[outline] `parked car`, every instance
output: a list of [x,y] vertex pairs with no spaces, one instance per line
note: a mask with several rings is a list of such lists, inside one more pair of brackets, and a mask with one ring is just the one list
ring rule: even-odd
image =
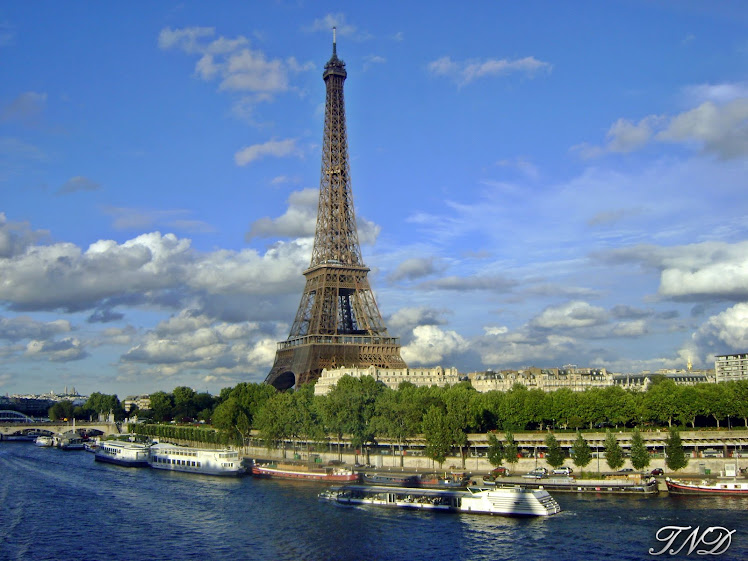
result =
[[548,470],[545,468],[536,468],[521,477],[528,478],[532,478],[539,479],[547,476]]
[[495,468],[489,474],[494,477],[504,476],[508,476],[510,473],[509,469],[503,466],[500,466]]
[[655,468],[651,470],[651,475],[655,476],[659,476],[664,475],[664,470],[661,468]]
[[557,468],[553,470],[553,474],[556,475],[564,475],[569,476],[572,474],[573,470],[572,468],[565,466],[563,467]]

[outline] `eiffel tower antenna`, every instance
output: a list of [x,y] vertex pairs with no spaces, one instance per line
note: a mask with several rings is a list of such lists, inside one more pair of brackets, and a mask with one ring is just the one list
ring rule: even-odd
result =
[[337,57],[336,31],[333,27],[332,56],[325,66],[323,76],[326,87],[326,98],[319,201],[315,237],[310,265],[304,273],[306,284],[288,339],[278,344],[275,362],[265,382],[281,390],[315,381],[324,368],[355,367],[407,368],[401,357],[399,339],[388,334],[367,278],[370,269],[363,264],[356,226],[350,178],[343,88],[347,73],[344,62]]

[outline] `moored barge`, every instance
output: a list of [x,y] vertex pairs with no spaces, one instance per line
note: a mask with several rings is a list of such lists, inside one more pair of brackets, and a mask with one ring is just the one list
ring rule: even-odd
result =
[[299,480],[339,482],[343,483],[348,482],[355,482],[359,480],[359,474],[348,469],[337,467],[312,467],[301,464],[267,463],[265,464],[253,462],[251,470],[252,475],[258,477]]
[[702,480],[698,482],[675,480],[667,477],[665,480],[669,494],[690,495],[736,495],[748,497],[748,481],[726,480]]
[[406,487],[418,487],[420,484],[420,480],[418,475],[401,474],[393,473],[363,473],[363,482],[370,485],[381,486]]
[[497,482],[497,487],[517,485],[529,489],[544,489],[554,493],[558,492],[620,494],[655,495],[659,492],[656,478],[652,477],[645,479],[577,479],[570,477],[551,477],[514,483],[510,482]]

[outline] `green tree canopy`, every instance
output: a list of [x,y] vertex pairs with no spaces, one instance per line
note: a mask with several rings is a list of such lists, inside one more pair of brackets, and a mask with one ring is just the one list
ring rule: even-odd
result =
[[74,407],[71,401],[67,400],[63,400],[55,403],[51,406],[48,412],[49,417],[52,421],[56,421],[73,418]]
[[[265,402],[263,406],[257,413],[255,420],[255,424],[267,448],[270,449],[295,436],[297,428],[296,410],[293,406],[294,399],[293,392],[278,392]],[[285,458],[286,450],[284,445],[283,450],[283,457]],[[227,401],[233,400],[230,397]],[[241,411],[241,407],[236,406]]]
[[452,448],[453,438],[453,430],[449,423],[443,410],[436,405],[432,405],[423,417],[422,429],[426,443],[425,451],[425,455],[435,461],[441,466]]
[[467,433],[470,429],[474,429],[477,424],[477,416],[476,404],[478,403],[476,390],[468,385],[463,384],[459,384],[452,387],[447,388],[444,393],[444,400],[446,407],[446,411],[447,421],[452,429],[452,444],[459,448],[463,469],[465,466],[465,454],[464,450],[467,443]]
[[496,467],[501,465],[504,458],[504,447],[501,441],[499,441],[495,434],[491,433],[488,437],[488,444],[487,457],[492,466]]
[[158,422],[169,421],[173,419],[173,411],[174,403],[173,396],[162,391],[158,391],[150,394],[150,408],[153,414],[153,420]]
[[551,467],[555,468],[559,467],[563,464],[565,459],[563,451],[556,437],[551,432],[545,437],[546,451],[546,461]]
[[513,466],[518,460],[519,449],[511,431],[507,431],[505,434],[505,438],[504,451],[506,461]]
[[[401,384],[398,390],[384,389],[376,401],[374,422],[376,431],[380,434],[389,438],[401,446],[420,431],[423,413],[415,397],[415,386],[411,384]],[[403,466],[403,458],[401,454],[399,463]],[[395,445],[393,443],[393,455]]]
[[631,440],[630,455],[631,463],[634,469],[641,470],[647,467],[650,463],[650,457],[642,437],[637,427],[633,432]]
[[592,458],[591,450],[587,440],[583,437],[581,433],[577,433],[576,439],[573,445],[573,462],[577,467],[584,468],[589,464]]
[[674,418],[678,412],[676,404],[677,387],[674,381],[667,379],[660,379],[658,378],[646,392],[643,399],[642,406],[649,419],[659,423],[666,423],[671,427]]
[[522,384],[515,384],[510,390],[506,392],[502,401],[500,415],[506,428],[513,430],[522,430],[526,429],[531,419],[532,414],[528,405],[529,393],[528,389]]
[[172,391],[173,401],[173,407],[172,414],[173,418],[180,422],[191,421],[197,417],[198,411],[195,401],[196,393],[193,389],[186,386],[178,386]]
[[111,412],[114,416],[115,420],[121,420],[124,418],[125,414],[124,410],[117,395],[111,395],[94,392],[89,397],[83,407],[84,409],[92,411],[98,416],[108,416]]
[[685,452],[680,436],[679,432],[676,428],[671,428],[665,446],[665,451],[666,457],[665,462],[667,467],[672,470],[676,471],[685,467],[688,465],[689,460]]
[[624,464],[624,458],[623,451],[614,433],[607,429],[604,448],[606,460],[606,462],[612,470],[616,470]]

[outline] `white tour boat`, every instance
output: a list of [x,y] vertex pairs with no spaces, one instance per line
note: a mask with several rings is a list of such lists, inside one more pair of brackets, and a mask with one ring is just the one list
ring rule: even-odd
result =
[[162,443],[151,445],[149,463],[152,468],[200,474],[229,476],[240,475],[245,472],[237,451],[229,449],[209,449],[186,447]]
[[41,447],[52,447],[54,444],[54,440],[52,436],[46,436],[42,435],[37,437],[34,442],[35,445]]
[[131,467],[148,467],[150,456],[150,445],[132,442],[116,441],[102,441],[95,450],[95,461],[110,463],[122,466]]
[[396,487],[357,485],[349,485],[330,489],[320,493],[319,498],[332,501],[340,505],[367,505],[424,510],[509,516],[550,516],[560,512],[561,508],[557,502],[547,491],[540,489],[527,489],[519,487],[491,488],[469,487],[465,490],[439,490]]

